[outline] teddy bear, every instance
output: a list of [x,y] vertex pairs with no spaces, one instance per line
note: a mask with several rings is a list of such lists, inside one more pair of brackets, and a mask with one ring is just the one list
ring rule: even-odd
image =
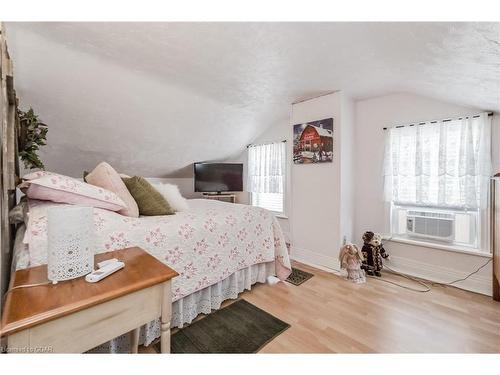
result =
[[389,257],[382,245],[382,238],[380,234],[375,233],[371,231],[366,231],[363,235],[363,240],[364,244],[362,248],[363,260],[361,268],[366,271],[367,275],[373,276],[374,275],[380,277],[383,266],[382,258],[386,259]]
[[349,243],[342,247],[339,256],[339,261],[342,269],[345,269],[347,272],[347,279],[355,283],[364,283],[366,280],[364,271],[361,268],[361,264],[363,260],[363,255],[357,246]]

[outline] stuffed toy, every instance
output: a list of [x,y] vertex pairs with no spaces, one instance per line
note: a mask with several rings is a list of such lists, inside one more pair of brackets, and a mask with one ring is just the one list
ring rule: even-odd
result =
[[353,244],[346,244],[341,250],[339,255],[339,259],[341,268],[347,270],[347,279],[355,283],[364,283],[366,280],[364,271],[361,268],[362,261],[363,259],[363,255],[357,246]]
[[361,267],[368,275],[372,276],[374,275],[380,277],[383,266],[382,258],[386,259],[389,257],[382,245],[382,240],[381,235],[370,231],[368,231],[363,234],[363,240],[364,244],[362,248],[363,259],[363,263]]

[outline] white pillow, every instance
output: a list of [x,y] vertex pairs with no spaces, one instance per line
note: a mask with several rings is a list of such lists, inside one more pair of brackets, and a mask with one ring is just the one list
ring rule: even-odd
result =
[[189,208],[187,200],[180,194],[179,189],[177,185],[161,183],[153,183],[154,188],[165,198],[174,211],[179,212],[188,210]]

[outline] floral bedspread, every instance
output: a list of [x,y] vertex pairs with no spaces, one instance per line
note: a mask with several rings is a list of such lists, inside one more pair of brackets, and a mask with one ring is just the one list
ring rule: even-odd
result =
[[[276,276],[283,280],[290,274],[291,267],[283,234],[275,216],[265,209],[239,204],[231,204],[213,200],[195,199],[189,201],[190,210],[167,216],[148,216],[137,218],[126,217],[111,211],[94,208],[95,238],[95,252],[101,253],[133,246],[140,246],[149,253],[178,272],[179,276],[174,279],[172,289],[174,301],[201,289],[219,282],[238,270],[260,263],[275,261],[276,269]],[[29,246],[29,264],[18,264],[18,268],[31,267],[47,263],[47,209],[61,204],[44,201],[30,200],[28,225],[24,241]]]

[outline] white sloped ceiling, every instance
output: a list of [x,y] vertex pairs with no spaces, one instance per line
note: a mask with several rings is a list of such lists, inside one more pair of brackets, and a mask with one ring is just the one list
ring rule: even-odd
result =
[[49,144],[41,154],[48,169],[76,176],[105,159],[122,172],[153,177],[177,177],[190,176],[193,161],[223,160],[239,154],[244,147],[269,127],[288,120],[290,103],[298,99],[333,90],[342,90],[354,98],[364,98],[395,92],[409,92],[471,107],[500,111],[500,27],[497,23],[166,23],[7,23],[7,36],[15,67],[16,85],[22,108],[32,106],[49,126]]

